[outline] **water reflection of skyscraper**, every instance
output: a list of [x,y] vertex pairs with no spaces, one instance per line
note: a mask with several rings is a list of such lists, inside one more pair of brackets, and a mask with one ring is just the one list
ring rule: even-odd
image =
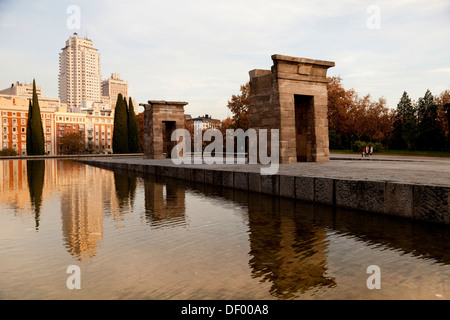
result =
[[68,252],[80,261],[91,258],[96,255],[100,241],[103,237],[103,218],[105,198],[111,195],[112,173],[96,168],[73,163],[65,163],[60,183],[62,188],[61,197],[61,204],[62,226],[63,236]]

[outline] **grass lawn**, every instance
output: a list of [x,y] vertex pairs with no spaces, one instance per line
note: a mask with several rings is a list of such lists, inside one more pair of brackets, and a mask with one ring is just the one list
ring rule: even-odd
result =
[[[450,157],[450,151],[443,152],[439,151],[418,151],[398,150],[383,150],[385,151],[375,153],[375,154],[384,155],[392,155],[413,156],[420,156],[441,157]],[[331,153],[357,154],[360,154],[360,152],[355,152],[351,150],[330,150]]]

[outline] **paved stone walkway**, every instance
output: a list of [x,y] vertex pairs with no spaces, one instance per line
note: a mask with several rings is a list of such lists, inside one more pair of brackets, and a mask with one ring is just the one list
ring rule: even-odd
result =
[[[361,158],[360,156],[350,155],[332,154],[330,162],[318,163],[306,163],[284,164],[280,165],[278,174],[296,176],[333,178],[351,180],[374,181],[382,181],[422,185],[441,186],[450,187],[450,158],[394,156],[373,156],[373,158]],[[193,164],[189,165],[182,165],[193,168],[201,168],[213,170],[219,170],[247,172],[260,172],[262,165],[234,164],[235,165],[219,164],[210,165],[206,164]],[[154,160],[139,158],[117,158],[115,159],[101,159],[100,162],[118,162],[132,164],[147,164],[167,166],[175,166],[170,159]]]

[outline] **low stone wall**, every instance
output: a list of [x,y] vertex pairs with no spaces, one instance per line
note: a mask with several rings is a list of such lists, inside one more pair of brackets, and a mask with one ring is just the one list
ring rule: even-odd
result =
[[134,153],[132,154],[90,154],[68,155],[38,155],[28,156],[24,155],[24,156],[20,155],[14,156],[0,156],[0,160],[32,160],[55,159],[67,159],[90,158],[122,158],[127,157],[134,158],[138,157],[142,159],[143,153]]
[[248,172],[231,170],[203,169],[198,167],[150,164],[143,164],[85,159],[76,161],[103,168],[127,170],[138,174],[163,176],[198,182],[231,188],[283,197],[344,208],[397,216],[410,219],[450,225],[450,187],[400,183],[384,181],[352,180],[333,178],[285,175],[261,175],[256,172]]

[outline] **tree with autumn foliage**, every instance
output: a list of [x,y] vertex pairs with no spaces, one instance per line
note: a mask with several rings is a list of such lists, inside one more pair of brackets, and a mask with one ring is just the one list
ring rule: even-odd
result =
[[71,155],[76,154],[80,154],[84,152],[86,147],[85,145],[84,138],[82,134],[77,132],[78,133],[65,133],[59,140],[60,149],[62,154]]
[[229,117],[225,118],[227,119],[221,121],[219,127],[218,125],[218,129],[221,132],[223,141],[223,147],[225,151],[226,149],[226,141],[227,137],[226,132],[227,129],[233,129],[233,122],[231,118]]
[[231,121],[232,119],[232,129],[242,129],[245,131],[249,128],[248,111],[250,99],[249,97],[250,89],[250,83],[245,84],[240,86],[240,94],[236,95],[232,95],[232,99],[228,101],[227,108],[231,111],[233,115]]
[[[345,89],[341,77],[331,77],[327,85],[328,101],[328,120],[330,148],[335,149],[353,149],[354,144],[381,144],[385,147],[392,147],[400,149],[418,150],[450,150],[450,90],[445,91],[435,98],[429,90],[416,103],[411,100],[406,92],[403,93],[396,110],[388,108],[385,98],[373,99],[370,94],[359,96],[355,89]],[[240,94],[232,96],[227,105],[228,109],[233,113],[228,126],[233,129],[248,130],[248,113],[250,85],[246,83],[240,87]]]
[[338,77],[332,77],[327,85],[328,99],[328,113],[329,129],[332,134],[332,142],[339,141],[341,148],[351,149],[354,142],[361,140],[376,142],[387,143],[392,133],[392,128],[395,112],[386,106],[386,101],[383,97],[373,101],[370,94],[360,97],[354,89],[346,90],[342,83],[342,78]]

